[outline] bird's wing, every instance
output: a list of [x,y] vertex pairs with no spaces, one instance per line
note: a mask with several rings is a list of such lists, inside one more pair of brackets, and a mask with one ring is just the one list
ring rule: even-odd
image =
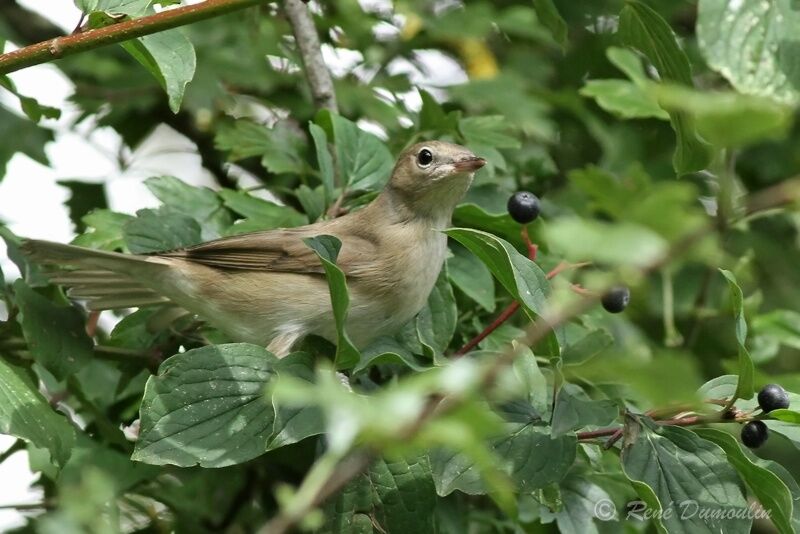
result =
[[[264,231],[226,237],[179,250],[158,253],[159,256],[183,259],[195,263],[217,268],[231,270],[247,270],[312,274],[324,274],[322,264],[314,251],[303,242],[304,238],[325,234],[336,234],[320,229],[305,228]],[[371,248],[376,245],[365,238],[352,237],[344,242],[336,263],[347,274],[358,271],[361,263],[370,257]]]

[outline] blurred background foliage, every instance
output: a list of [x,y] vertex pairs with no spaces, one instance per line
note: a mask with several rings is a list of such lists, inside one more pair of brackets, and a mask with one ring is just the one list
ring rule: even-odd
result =
[[[164,207],[131,215],[109,212],[103,185],[69,181],[69,208],[80,245],[142,253],[251,230],[299,225],[359,207],[373,197],[388,175],[395,154],[419,139],[444,139],[464,144],[489,161],[453,218],[454,225],[488,231],[526,251],[517,225],[506,213],[506,200],[515,190],[530,190],[543,199],[543,216],[529,228],[545,273],[563,260],[594,261],[597,268],[566,273],[553,281],[554,294],[568,293],[567,280],[598,288],[613,277],[632,284],[632,302],[625,314],[610,316],[597,306],[564,328],[561,348],[574,347],[546,377],[563,374],[576,385],[575,398],[615,399],[638,411],[692,400],[704,381],[739,372],[733,314],[738,308],[718,267],[733,271],[741,288],[757,387],[771,381],[800,392],[799,217],[791,205],[749,214],[744,199],[794,177],[800,167],[800,132],[793,120],[800,90],[800,75],[791,59],[800,31],[800,14],[791,0],[737,3],[712,0],[634,3],[612,0],[396,1],[309,2],[334,80],[340,116],[315,109],[286,17],[274,2],[183,28],[195,52],[170,60],[185,68],[196,56],[196,68],[183,92],[180,73],[152,75],[123,47],[107,47],[79,54],[54,63],[75,84],[71,102],[80,110],[75,123],[112,127],[132,150],[163,123],[190,140],[217,183],[215,190],[190,187],[170,177],[153,177],[146,183]],[[146,380],[166,356],[226,340],[208,327],[146,309],[126,316],[112,332],[96,332],[104,351],[94,351],[82,332],[84,316],[17,254],[18,237],[0,226],[10,257],[19,266],[26,283],[6,279],[6,319],[0,325],[0,353],[16,367],[3,371],[13,383],[41,383],[50,403],[84,422],[73,443],[52,443],[57,437],[26,437],[13,448],[28,448],[32,470],[41,472],[45,514],[19,531],[114,531],[122,515],[125,531],[243,532],[255,529],[276,510],[273,485],[299,482],[317,453],[318,439],[306,439],[221,471],[131,463],[131,447],[118,427],[136,419]],[[513,298],[482,263],[454,240],[436,303],[391,345],[364,351],[355,372],[357,386],[370,390],[425,367],[477,335]],[[621,506],[636,495],[608,454],[583,450],[561,487],[557,506],[547,485],[521,498],[517,520],[510,520],[486,497],[456,493],[438,501],[436,530],[469,532],[622,530],[621,524],[593,522],[582,480],[591,480]],[[16,152],[46,164],[44,146],[53,136],[48,122],[60,113],[19,94],[20,106],[0,106],[0,172]],[[21,47],[63,34],[58,28],[13,0],[0,3],[0,37]],[[759,454],[779,461],[796,477],[800,472],[792,431],[775,435]],[[371,531],[380,518],[362,523],[342,515],[361,509],[359,489],[335,502],[340,524],[327,523],[326,530]],[[85,24],[104,25],[103,14],[138,16],[153,8],[148,1],[129,9],[111,2],[78,2],[92,13]],[[653,272],[637,271],[709,224],[715,228],[697,247],[685,248]],[[499,348],[521,332],[528,319],[520,313],[480,344],[483,349]],[[49,327],[72,333],[77,341],[48,348]],[[259,184],[245,192],[237,181],[246,174]],[[535,346],[542,365],[557,355]],[[591,347],[574,348],[584,337],[597,331]],[[70,365],[57,361],[58,350],[71,350]],[[588,418],[570,431],[598,424],[603,418]],[[347,160],[353,154],[367,154],[368,163]],[[38,331],[38,348],[24,344]],[[8,78],[0,79],[8,91],[17,92]],[[754,38],[740,36],[751,25]]]

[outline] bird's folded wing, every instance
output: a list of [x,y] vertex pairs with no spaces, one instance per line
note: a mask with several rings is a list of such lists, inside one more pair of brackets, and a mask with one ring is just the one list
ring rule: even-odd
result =
[[[304,238],[323,233],[297,229],[288,229],[252,233],[222,238],[183,249],[159,253],[158,256],[177,258],[220,269],[299,273],[310,274],[324,274],[322,263],[314,251],[303,242]],[[372,244],[359,240],[357,244],[348,242],[343,244],[337,263],[344,272],[358,270],[358,266],[369,254]]]

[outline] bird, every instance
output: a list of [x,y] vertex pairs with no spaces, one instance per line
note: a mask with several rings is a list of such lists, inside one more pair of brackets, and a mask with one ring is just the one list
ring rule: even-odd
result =
[[447,237],[442,231],[450,225],[453,211],[470,186],[475,173],[487,162],[464,146],[435,140],[414,144],[401,153],[383,190],[365,207],[342,216],[295,228],[267,230],[220,238],[184,248],[146,254],[129,254],[32,239],[24,241],[20,250],[35,263],[59,267],[50,274],[50,281],[67,287],[68,297],[85,301],[89,310],[121,309],[168,304],[179,307],[222,331],[233,341],[259,344],[278,357],[285,357],[300,340],[312,334],[336,343],[337,333],[327,281],[321,260],[303,239],[330,234],[342,242],[336,264],[344,271],[350,297],[350,307],[345,326],[352,343],[361,350],[380,336],[394,334],[424,307],[442,268],[447,252]]

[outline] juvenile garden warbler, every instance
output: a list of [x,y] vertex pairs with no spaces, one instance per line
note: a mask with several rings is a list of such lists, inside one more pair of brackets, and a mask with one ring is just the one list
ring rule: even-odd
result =
[[69,287],[69,296],[87,301],[91,310],[117,309],[170,303],[194,314],[226,333],[233,340],[261,344],[279,357],[288,354],[295,343],[312,333],[336,343],[336,332],[327,280],[320,260],[302,239],[325,234],[337,237],[342,243],[337,263],[346,275],[350,296],[350,308],[346,328],[355,346],[364,347],[380,335],[392,334],[422,309],[438,276],[446,255],[446,235],[439,231],[448,226],[455,206],[470,186],[474,173],[486,163],[463,146],[437,141],[414,144],[401,154],[383,191],[367,207],[342,217],[301,227],[257,232],[223,238],[182,249],[144,255],[134,255],[102,251],[45,241],[27,240],[22,251],[34,261],[64,268],[50,277],[52,281]]

